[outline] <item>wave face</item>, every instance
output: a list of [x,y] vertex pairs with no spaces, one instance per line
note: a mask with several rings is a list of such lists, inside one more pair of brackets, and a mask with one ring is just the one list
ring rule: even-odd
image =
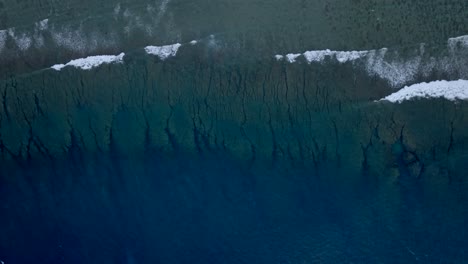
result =
[[369,75],[378,77],[385,80],[392,86],[396,88],[400,88],[404,85],[413,82],[418,78],[427,77],[435,73],[456,76],[453,78],[459,78],[468,79],[467,61],[468,51],[468,36],[462,36],[448,39],[446,46],[442,48],[442,45],[436,49],[427,49],[427,44],[422,43],[417,47],[406,47],[405,51],[398,49],[389,50],[388,48],[383,48],[376,50],[350,51],[315,50],[302,53],[291,53],[284,55],[275,55],[276,60],[283,60],[285,57],[287,62],[292,63],[297,62],[300,57],[304,58],[307,63],[316,63],[320,64],[336,62],[340,64],[347,63],[353,63],[357,70],[361,69],[366,71]]
[[468,205],[468,146],[468,52],[465,9],[467,1],[366,1],[344,0],[291,1],[269,0],[209,1],[205,0],[121,1],[23,1],[5,0],[0,5],[0,136],[0,263],[376,263],[462,263],[466,262]]
[[149,54],[157,56],[162,60],[164,60],[177,54],[177,52],[181,45],[180,43],[176,43],[176,44],[161,46],[149,46],[145,47],[145,51]]
[[84,58],[76,59],[69,62],[65,64],[57,64],[52,66],[51,68],[58,71],[67,66],[71,66],[85,70],[89,70],[93,68],[97,67],[103,64],[116,63],[122,62],[123,58],[125,54],[121,52],[121,54],[115,56],[113,55],[107,55],[91,56]]

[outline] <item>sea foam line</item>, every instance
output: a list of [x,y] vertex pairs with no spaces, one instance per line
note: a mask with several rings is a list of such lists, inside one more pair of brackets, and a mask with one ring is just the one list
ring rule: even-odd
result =
[[[89,56],[85,58],[80,58],[72,60],[65,64],[56,64],[50,67],[55,70],[59,71],[65,67],[70,66],[84,70],[89,70],[99,66],[103,64],[118,63],[122,63],[125,53],[122,52],[118,55],[105,55]],[[158,56],[161,60],[165,60],[170,57],[176,56],[177,52],[182,45],[183,44],[178,43],[174,44],[161,46],[148,46],[144,48],[144,49],[147,54]],[[195,45],[199,42],[195,40],[188,43],[191,45]]]
[[468,35],[464,35],[464,36],[455,37],[451,38],[448,39],[448,45],[453,48],[453,47],[457,45],[457,44],[460,45],[467,47],[468,45]]
[[307,63],[317,63],[321,64],[330,61],[336,61],[341,64],[351,62],[353,67],[360,67],[364,70],[371,76],[377,76],[387,81],[389,85],[395,88],[399,88],[415,80],[417,75],[428,76],[435,71],[447,73],[455,73],[459,75],[458,78],[464,79],[468,78],[468,71],[463,69],[464,61],[463,56],[468,50],[468,35],[448,39],[447,44],[447,48],[449,52],[445,55],[428,59],[423,56],[425,52],[425,44],[421,42],[419,49],[415,47],[414,54],[408,58],[404,58],[399,54],[398,50],[390,50],[386,48],[356,51],[336,51],[328,49],[322,50],[313,50],[302,53],[291,53],[284,55],[275,55],[274,58],[279,61],[283,60],[290,63],[296,63],[300,57],[304,58]]
[[275,55],[276,60],[281,60],[285,58],[288,62],[293,63],[301,56],[305,58],[308,63],[316,62],[319,63],[323,62],[327,57],[336,59],[338,62],[343,63],[360,59],[366,56],[370,51],[335,51],[327,49],[325,50],[317,50],[307,51],[303,53],[291,53],[284,55],[286,56],[280,55]]
[[144,48],[147,54],[155,55],[159,57],[162,61],[170,57],[176,56],[178,49],[183,45],[179,43],[176,43],[176,44],[160,46],[148,46]]
[[459,80],[451,81],[441,80],[427,83],[419,83],[408,86],[406,86],[397,92],[391,94],[379,100],[382,101],[388,101],[392,103],[401,103],[404,101],[418,99],[440,98],[444,98],[451,101],[464,100],[468,100],[468,80]]
[[58,71],[67,66],[71,66],[85,70],[89,70],[99,66],[103,64],[118,63],[119,63],[123,62],[123,58],[125,55],[125,53],[121,53],[118,55],[106,55],[90,56],[85,58],[81,58],[73,60],[65,64],[57,64],[52,66],[51,68]]

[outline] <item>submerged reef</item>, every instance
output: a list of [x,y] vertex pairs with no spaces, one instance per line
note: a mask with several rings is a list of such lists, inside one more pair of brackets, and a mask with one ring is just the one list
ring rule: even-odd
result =
[[0,0],[0,93],[0,263],[416,263],[462,263],[466,261],[468,204],[468,81],[467,2],[401,1],[224,1],[155,1],[24,1]]

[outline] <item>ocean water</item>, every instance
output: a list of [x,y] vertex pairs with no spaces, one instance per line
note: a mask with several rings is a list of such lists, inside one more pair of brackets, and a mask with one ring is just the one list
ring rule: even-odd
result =
[[281,263],[413,263],[462,263],[466,260],[464,218],[466,214],[466,188],[457,184],[432,186],[413,179],[375,179],[374,175],[354,175],[332,168],[314,171],[288,168],[266,168],[247,169],[234,161],[208,155],[196,158],[179,155],[168,158],[155,153],[144,157],[124,158],[107,157],[69,158],[67,162],[57,162],[54,169],[40,165],[32,165],[11,175],[15,180],[14,184],[2,186],[2,205],[2,257],[5,263]]
[[468,204],[467,166],[468,151],[468,34],[468,4],[464,1],[295,1],[200,1],[174,0],[152,1],[5,1],[0,2],[0,193],[0,261],[4,263],[456,263],[466,263]]

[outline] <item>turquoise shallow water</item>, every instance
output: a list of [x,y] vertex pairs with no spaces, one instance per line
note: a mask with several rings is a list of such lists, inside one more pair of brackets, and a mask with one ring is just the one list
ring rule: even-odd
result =
[[[393,103],[379,100],[410,85],[441,80],[468,79],[468,48],[466,2],[414,1],[405,4],[394,1],[249,1],[170,1],[159,2],[139,1],[126,2],[26,1],[2,1],[0,7],[0,72],[0,260],[6,263],[441,263],[465,263],[468,208],[466,164],[468,138],[467,101],[430,98]],[[170,48],[166,58],[146,53],[144,46],[182,43],[179,49]],[[108,63],[97,63],[104,57],[93,57],[57,67],[73,59],[125,52],[120,56],[107,56]]]

